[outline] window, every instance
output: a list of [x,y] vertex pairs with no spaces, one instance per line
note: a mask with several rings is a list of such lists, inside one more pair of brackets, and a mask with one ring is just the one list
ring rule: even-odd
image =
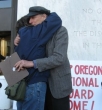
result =
[[0,31],[0,54],[4,56],[5,56],[5,57],[10,55],[10,51],[11,39],[11,31]]
[[13,0],[0,0],[0,8],[6,8],[11,7],[11,1]]

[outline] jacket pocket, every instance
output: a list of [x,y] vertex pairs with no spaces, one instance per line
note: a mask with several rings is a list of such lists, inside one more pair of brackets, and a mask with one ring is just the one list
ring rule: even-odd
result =
[[57,70],[57,71],[59,75],[59,77],[62,77],[67,75],[71,73],[68,72],[68,68],[62,68],[64,69],[60,68]]

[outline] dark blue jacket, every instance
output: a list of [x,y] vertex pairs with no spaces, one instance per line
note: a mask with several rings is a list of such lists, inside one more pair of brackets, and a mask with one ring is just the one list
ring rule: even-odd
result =
[[[46,57],[46,43],[52,38],[54,33],[61,27],[62,23],[62,22],[59,16],[55,13],[51,13],[44,22],[36,26],[32,26],[24,27],[19,30],[20,40],[19,44],[15,49],[15,50],[18,54],[20,58],[25,60],[32,61],[37,59]],[[37,82],[41,82],[42,81],[47,82],[47,80],[49,76],[49,71],[39,72],[37,68],[36,70],[34,67],[26,69],[28,70],[29,74],[30,75],[34,73],[33,77],[30,80],[28,84],[32,84]]]

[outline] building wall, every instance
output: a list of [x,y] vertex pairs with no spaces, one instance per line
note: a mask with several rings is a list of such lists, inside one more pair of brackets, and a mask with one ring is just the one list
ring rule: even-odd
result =
[[102,51],[101,53],[102,47],[102,9],[102,0],[50,0],[52,1],[44,0],[18,0],[18,10],[17,19],[18,19],[22,16],[28,13],[28,11],[29,7],[37,5],[40,5],[45,7],[49,9],[53,12],[53,11],[57,12],[62,19],[63,21],[63,25],[67,28],[69,36],[69,40],[68,55],[70,60],[88,60],[101,61],[102,59]]
[[11,31],[11,13],[12,9],[10,8],[0,8],[0,31]]

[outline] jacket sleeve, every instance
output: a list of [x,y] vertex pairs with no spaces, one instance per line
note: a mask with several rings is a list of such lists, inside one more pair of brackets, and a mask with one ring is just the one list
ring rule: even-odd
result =
[[[68,34],[66,28],[62,27],[63,28],[60,28],[57,32],[55,36],[52,37],[56,37],[54,39],[54,46],[55,44],[52,55],[47,57],[48,58],[36,59],[36,64],[39,71],[40,72],[50,69],[55,68],[61,65],[65,62],[66,59],[67,61],[67,55],[68,41]],[[50,51],[49,49],[48,51]]]

